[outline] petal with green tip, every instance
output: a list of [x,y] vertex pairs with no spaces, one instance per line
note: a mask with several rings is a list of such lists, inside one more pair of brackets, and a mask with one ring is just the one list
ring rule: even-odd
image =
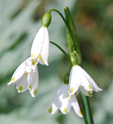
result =
[[72,94],[71,99],[71,104],[73,108],[75,113],[80,117],[84,117],[83,116],[80,112],[80,108],[77,100],[74,94],[73,96]]
[[[31,89],[30,88],[30,92],[33,98],[34,97],[35,97],[38,87],[39,81],[38,68],[37,66],[35,71],[30,71],[32,72],[28,73],[27,81],[28,79],[28,85]],[[31,84],[32,87],[30,87]]]
[[[77,92],[78,88],[79,90],[80,82],[80,77],[79,73],[77,69],[77,66],[73,66],[71,70],[69,80],[70,94],[75,94],[73,93]],[[73,89],[72,90],[72,88],[73,88]]]

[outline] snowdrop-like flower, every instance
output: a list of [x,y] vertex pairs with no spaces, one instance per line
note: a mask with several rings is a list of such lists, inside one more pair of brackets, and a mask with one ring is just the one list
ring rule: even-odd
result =
[[13,75],[10,82],[8,83],[9,87],[11,85],[16,85],[16,88],[19,93],[22,92],[27,91],[25,90],[29,89],[32,96],[33,97],[35,97],[37,91],[39,80],[38,74],[37,61],[30,58],[29,58],[23,62],[16,70]]
[[69,82],[70,93],[71,95],[76,93],[80,91],[85,95],[88,96],[92,96],[93,89],[95,92],[98,92],[102,90],[102,89],[99,88],[95,82],[87,72],[78,65],[74,65],[76,66],[73,66],[70,73]]
[[39,30],[34,39],[31,50],[31,58],[36,59],[36,57],[41,64],[50,65],[48,64],[49,50],[49,38],[48,27],[51,21],[51,17],[50,13],[46,12],[48,13],[45,13],[42,19],[42,26]]
[[49,113],[53,114],[58,110],[64,114],[70,113],[69,112],[71,108],[72,106],[76,114],[80,117],[82,117],[83,116],[80,110],[80,108],[77,100],[75,95],[69,95],[68,90],[69,92],[69,85],[65,84],[58,90],[58,91],[56,95],[53,100],[52,105],[48,111],[49,111]]
[[49,50],[49,38],[48,29],[45,27],[41,27],[36,35],[32,45],[31,52],[31,58],[36,59],[37,58],[40,63],[43,64],[48,65]]

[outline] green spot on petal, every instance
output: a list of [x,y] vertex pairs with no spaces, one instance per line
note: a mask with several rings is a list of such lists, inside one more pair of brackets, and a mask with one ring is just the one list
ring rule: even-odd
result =
[[51,106],[50,109],[47,111],[50,113],[52,113],[53,108]]
[[23,90],[23,86],[19,86],[18,91],[22,91]]
[[71,93],[73,93],[73,87],[71,87]]
[[31,90],[32,85],[30,83],[29,89]]
[[26,71],[25,75],[29,74],[27,73]]
[[39,54],[37,58],[38,58],[39,61],[41,58],[41,54]]
[[68,97],[66,98],[69,98],[70,97],[68,93]]
[[12,78],[12,81],[15,81],[16,78],[14,78],[16,77]]
[[77,94],[77,92],[75,92],[75,97]]
[[32,65],[35,65],[36,61],[32,61]]
[[82,110],[79,110],[79,114],[82,116],[83,116],[82,112],[80,111]]
[[88,86],[91,91],[92,89],[90,85],[89,84]]
[[31,53],[31,58],[35,57],[34,56],[34,53]]
[[66,113],[67,113],[67,108],[64,108],[63,112]]
[[35,97],[36,96],[37,88],[34,92]]
[[91,92],[89,91],[88,90],[88,95],[91,96],[92,96]]
[[47,63],[49,66],[48,57],[47,59]]

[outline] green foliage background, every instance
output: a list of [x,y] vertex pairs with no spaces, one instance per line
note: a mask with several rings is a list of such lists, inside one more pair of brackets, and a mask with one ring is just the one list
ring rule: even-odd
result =
[[[39,70],[40,82],[38,91],[36,97],[32,98],[28,90],[24,93],[17,93],[15,86],[11,87],[8,87],[7,84],[10,80],[12,75],[15,70],[24,60],[30,56],[30,51],[33,40],[37,32],[41,25],[41,19],[44,13],[49,10],[53,8],[57,9],[63,13],[63,9],[66,5],[70,8],[76,27],[77,32],[81,50],[83,58],[83,65],[85,69],[94,79],[97,83],[99,87],[103,89],[103,91],[99,93],[93,93],[93,97],[89,98],[94,118],[95,124],[113,124],[113,105],[112,107],[113,100],[112,96],[113,92],[113,53],[113,34],[112,36],[113,28],[113,1],[111,0],[74,0],[9,0],[0,0],[0,124],[5,124],[9,123],[16,124],[63,124],[75,123],[84,124],[84,120],[78,117],[72,110],[68,115],[60,115],[57,113],[53,115],[48,114],[48,110],[55,95],[57,91],[61,86],[63,82],[63,78],[67,71],[69,66],[67,59],[63,55],[57,48],[50,44],[50,48],[49,67],[38,65]],[[57,13],[52,12],[52,22],[49,28],[50,40],[55,42],[62,46],[64,50],[68,51],[66,37],[65,26],[60,18]],[[81,104],[80,99],[78,95],[79,103]]]

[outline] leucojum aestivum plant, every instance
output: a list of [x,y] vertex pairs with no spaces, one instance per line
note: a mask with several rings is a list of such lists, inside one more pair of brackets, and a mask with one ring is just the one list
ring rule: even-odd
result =
[[[85,123],[86,124],[94,124],[92,115],[88,98],[88,96],[91,97],[93,91],[98,92],[102,90],[97,86],[97,85],[93,79],[91,77],[82,67],[82,59],[78,41],[75,27],[69,10],[67,6],[66,8],[64,8],[65,17],[57,10],[56,9],[52,9],[45,13],[42,19],[42,22],[41,27],[37,33],[34,39],[31,49],[31,56],[24,61],[16,70],[13,75],[10,82],[8,84],[9,86],[16,85],[16,88],[19,93],[22,92],[27,91],[25,90],[29,89],[31,96],[35,98],[39,82],[38,70],[38,66],[37,66],[40,62],[40,64],[48,66],[49,65],[48,61],[49,55],[49,49],[50,43],[54,45],[60,49],[65,56],[66,56],[70,63],[69,71],[66,74],[64,78],[64,83],[60,89],[59,89],[54,98],[50,108],[48,111],[49,113],[53,114],[57,111],[58,111],[63,114],[68,114],[71,108],[72,107],[75,113],[80,117],[84,117]],[[51,21],[51,12],[54,12],[53,11],[58,13],[64,21],[66,28],[67,37],[69,53],[68,55],[59,45],[54,42],[49,40],[48,26],[50,25]],[[80,93],[82,101],[82,107],[83,111],[81,112],[78,101],[76,97],[79,93]]]

